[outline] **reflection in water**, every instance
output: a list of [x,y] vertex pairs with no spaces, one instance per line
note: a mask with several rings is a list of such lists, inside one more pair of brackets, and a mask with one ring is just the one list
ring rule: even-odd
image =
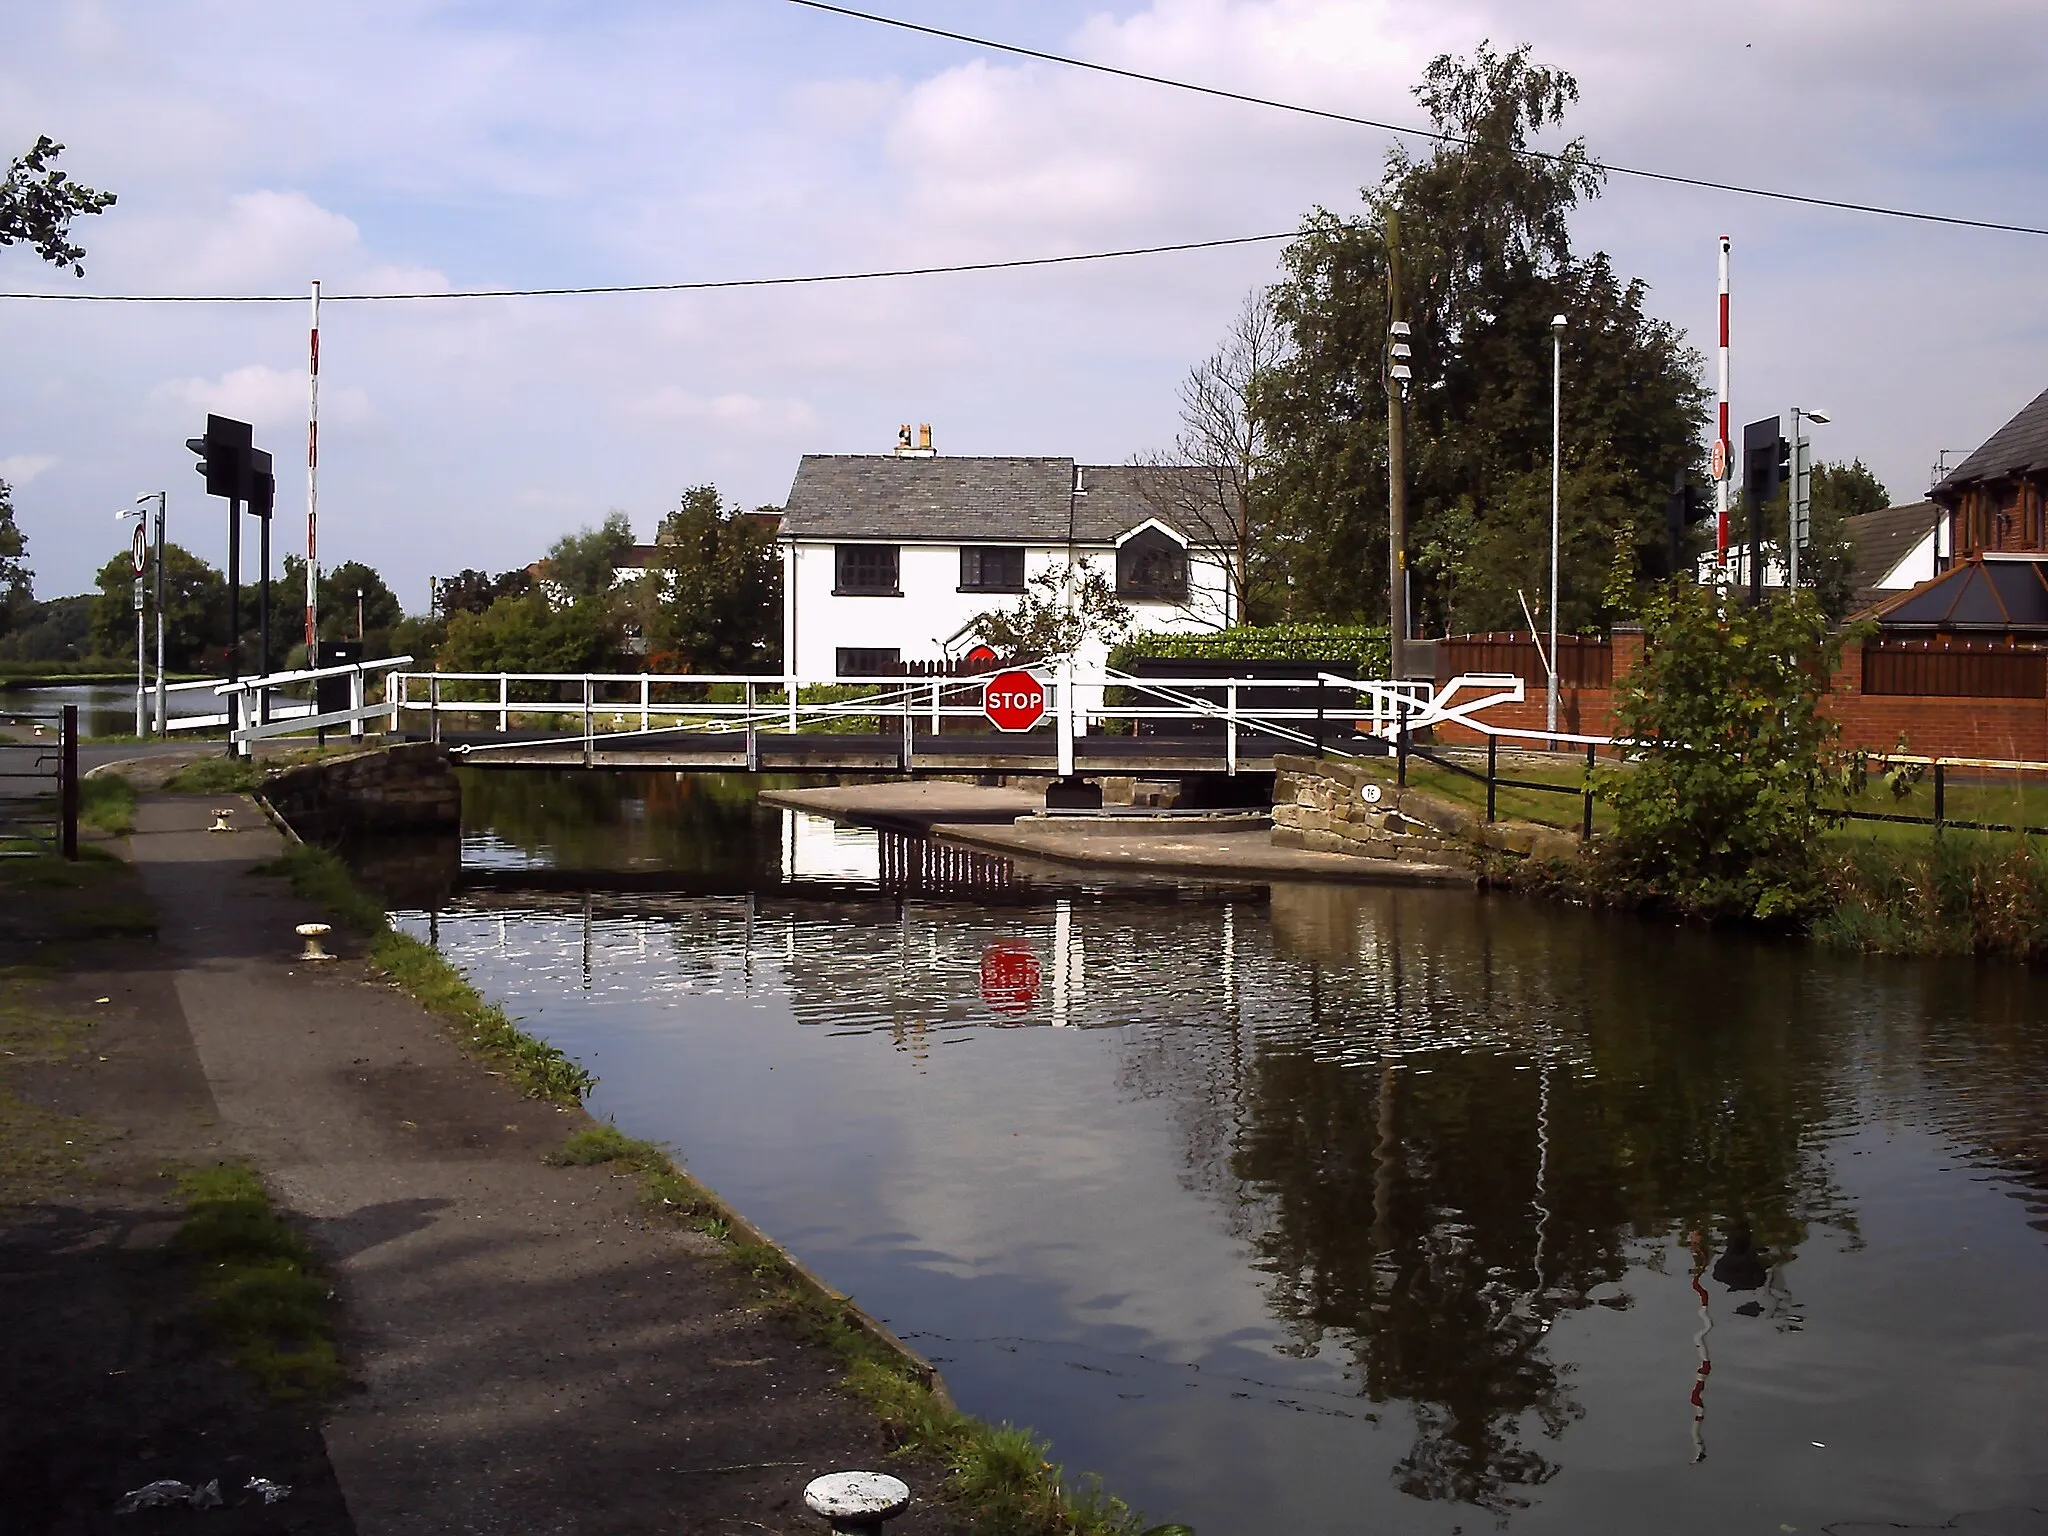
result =
[[1546,1531],[1662,1530],[1716,1532],[1878,1517],[1936,1524],[1965,1508],[2048,1499],[2028,1427],[2048,1421],[2042,1152],[2048,1066],[2038,977],[1966,966],[1884,966],[1448,892],[1276,886],[1267,901],[1184,888],[1050,887],[937,850],[783,819],[702,780],[615,789],[616,804],[561,778],[505,776],[466,805],[465,859],[622,870],[670,856],[727,892],[469,892],[439,905],[437,940],[495,996],[603,1075],[597,1108],[687,1149],[697,1170],[936,1355],[971,1410],[1028,1421],[1159,1514],[1195,1514],[1205,1536],[1236,1531],[1443,1531],[1475,1517]]

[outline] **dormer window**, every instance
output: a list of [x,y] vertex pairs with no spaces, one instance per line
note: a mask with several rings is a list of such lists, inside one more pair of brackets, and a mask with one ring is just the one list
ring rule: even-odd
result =
[[1143,600],[1185,601],[1188,591],[1188,566],[1186,550],[1179,542],[1158,527],[1146,527],[1122,543],[1117,550],[1116,571],[1116,589],[1119,596]]

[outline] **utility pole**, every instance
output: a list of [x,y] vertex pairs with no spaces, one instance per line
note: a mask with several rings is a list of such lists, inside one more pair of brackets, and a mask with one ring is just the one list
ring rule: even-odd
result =
[[1390,206],[1386,212],[1389,336],[1385,370],[1388,406],[1389,530],[1388,542],[1390,623],[1389,628],[1391,681],[1405,679],[1408,618],[1406,553],[1405,464],[1405,398],[1411,374],[1410,325],[1402,318],[1399,228],[1398,211]]

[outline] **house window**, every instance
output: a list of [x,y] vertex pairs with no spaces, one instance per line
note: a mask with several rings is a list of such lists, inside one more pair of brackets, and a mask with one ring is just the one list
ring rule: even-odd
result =
[[835,595],[899,595],[899,548],[893,545],[867,544],[842,544],[836,546],[836,572]]
[[1022,593],[1025,589],[1025,550],[1020,546],[969,546],[960,549],[960,591]]
[[1119,596],[1143,599],[1185,601],[1188,589],[1187,553],[1179,543],[1155,527],[1146,529],[1124,542],[1117,552],[1116,588]]
[[837,647],[835,656],[836,674],[843,677],[896,675],[901,666],[900,650],[896,648],[868,647]]

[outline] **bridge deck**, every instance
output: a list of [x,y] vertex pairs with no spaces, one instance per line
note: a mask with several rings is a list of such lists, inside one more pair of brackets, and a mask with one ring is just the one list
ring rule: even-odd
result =
[[[597,737],[587,749],[581,739],[564,740],[560,733],[516,732],[441,732],[440,742],[454,750],[460,765],[481,768],[585,768],[700,771],[952,773],[1057,771],[1057,742],[1050,732],[1013,735],[916,732],[907,747],[902,733],[852,734],[757,732],[751,742],[739,734],[657,732]],[[1120,736],[1104,734],[1076,738],[1073,769],[1078,775],[1177,775],[1231,771],[1222,736]],[[1247,730],[1240,732],[1236,768],[1239,773],[1272,773],[1274,753],[1304,753],[1314,749]],[[1373,750],[1370,744],[1332,733],[1328,745],[1350,753]]]

